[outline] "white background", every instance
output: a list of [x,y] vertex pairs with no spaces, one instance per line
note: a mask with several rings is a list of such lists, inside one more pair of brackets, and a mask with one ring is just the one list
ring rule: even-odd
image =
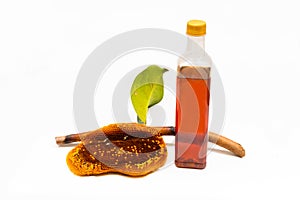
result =
[[[188,1],[100,1],[0,1],[0,128],[1,134],[0,197],[6,199],[18,197],[34,199],[45,198],[111,198],[133,198],[152,199],[161,198],[176,199],[183,198],[206,199],[299,199],[299,151],[298,146],[300,129],[299,125],[300,43],[299,9],[298,2],[289,0],[281,1]],[[184,34],[186,21],[194,18],[207,20],[206,49],[213,58],[223,81],[226,97],[226,120],[222,134],[241,143],[246,148],[246,155],[243,159],[213,151],[208,155],[208,164],[206,170],[189,170],[176,168],[173,164],[143,178],[132,178],[116,175],[83,178],[73,175],[68,169],[65,163],[65,157],[70,148],[59,148],[55,145],[54,136],[77,132],[73,119],[73,90],[77,75],[85,59],[100,44],[116,34],[139,28],[163,28],[179,32]],[[115,122],[106,118],[99,122],[100,126]],[[100,112],[101,105],[95,105],[95,112]],[[108,94],[106,103],[110,104],[111,98]]]

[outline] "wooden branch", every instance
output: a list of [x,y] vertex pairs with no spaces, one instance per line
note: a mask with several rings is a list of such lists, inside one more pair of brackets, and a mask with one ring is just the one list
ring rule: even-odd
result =
[[[245,151],[243,147],[238,143],[232,140],[218,134],[211,132],[209,132],[209,142],[214,143],[217,145],[222,147],[230,151],[239,157],[244,157],[245,155]],[[55,137],[56,143],[59,145],[63,145],[76,142],[80,142],[81,141],[81,137],[83,137],[87,134],[91,133],[93,131],[88,131],[90,132],[86,132],[80,133],[67,135],[65,136],[61,136]],[[166,127],[148,127],[150,131],[154,129],[156,130],[158,135],[163,136],[175,136],[175,131],[174,127],[170,126]],[[134,126],[134,124],[130,123],[127,125]],[[101,128],[97,130],[101,132]],[[119,134],[115,132],[111,134]],[[129,129],[130,133],[131,129]],[[107,133],[105,134],[109,134],[111,133]]]

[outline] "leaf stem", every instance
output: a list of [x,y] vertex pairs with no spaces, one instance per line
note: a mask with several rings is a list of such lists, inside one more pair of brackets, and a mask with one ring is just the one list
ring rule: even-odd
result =
[[140,124],[145,124],[146,126],[146,122],[143,122],[139,117],[138,115],[137,118],[137,122]]

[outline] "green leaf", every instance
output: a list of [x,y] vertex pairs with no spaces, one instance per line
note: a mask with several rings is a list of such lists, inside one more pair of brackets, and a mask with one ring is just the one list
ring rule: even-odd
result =
[[158,103],[162,100],[164,93],[163,77],[162,77],[164,72],[168,71],[167,69],[159,67],[160,66],[154,65],[150,65],[150,66],[146,68],[146,69],[136,76],[131,88],[131,100],[134,108],[137,114],[138,118],[142,123],[146,123],[148,108]]

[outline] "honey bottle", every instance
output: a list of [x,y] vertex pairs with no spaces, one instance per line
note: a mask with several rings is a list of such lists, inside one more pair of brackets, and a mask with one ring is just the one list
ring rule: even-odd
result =
[[187,36],[187,44],[186,49],[182,56],[178,60],[177,76],[176,85],[176,122],[175,129],[176,133],[175,140],[175,165],[178,167],[187,168],[204,169],[206,166],[206,161],[208,137],[209,104],[210,96],[210,81],[211,61],[206,53],[204,49],[205,45],[206,26],[206,22],[201,20],[190,20],[187,24],[187,28],[186,32]]

